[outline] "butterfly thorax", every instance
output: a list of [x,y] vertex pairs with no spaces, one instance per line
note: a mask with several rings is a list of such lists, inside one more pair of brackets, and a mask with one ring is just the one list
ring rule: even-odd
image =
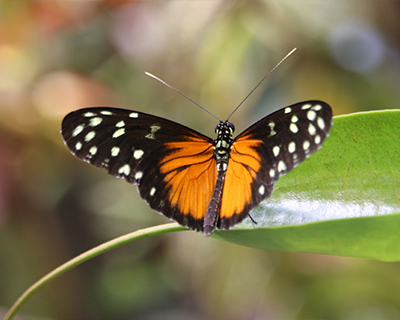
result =
[[216,126],[215,131],[217,133],[217,137],[214,141],[214,154],[217,164],[217,171],[227,171],[228,162],[233,141],[232,136],[234,132],[235,128],[233,124],[227,121],[225,122],[221,122]]

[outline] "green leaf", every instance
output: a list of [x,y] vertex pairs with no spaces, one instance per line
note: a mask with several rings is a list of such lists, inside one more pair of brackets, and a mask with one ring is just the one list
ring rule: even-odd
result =
[[388,261],[400,261],[400,110],[391,110],[361,113],[335,117],[330,137],[325,141],[323,148],[277,182],[272,196],[252,211],[252,217],[258,222],[255,226],[249,218],[230,231],[216,231],[214,237],[238,244],[264,249],[271,249],[285,251],[306,252],[366,258]]

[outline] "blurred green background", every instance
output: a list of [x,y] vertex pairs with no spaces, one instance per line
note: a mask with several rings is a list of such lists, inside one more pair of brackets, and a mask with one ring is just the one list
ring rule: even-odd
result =
[[[299,49],[276,70],[231,119],[239,133],[259,118],[286,105],[308,99],[321,99],[332,105],[335,115],[360,111],[399,108],[400,89],[400,1],[158,1],[94,0],[87,1],[0,1],[0,316],[22,292],[44,274],[83,251],[122,234],[169,221],[150,209],[138,195],[136,188],[74,158],[63,144],[59,130],[63,116],[73,110],[88,106],[109,105],[152,113],[184,124],[212,137],[216,121],[203,111],[144,73],[148,71],[163,79],[224,120],[267,72],[295,46]],[[20,312],[21,319],[212,319],[400,319],[400,264],[319,255],[262,251],[213,240],[194,232],[183,232],[141,240],[109,252],[72,270],[38,292]]]

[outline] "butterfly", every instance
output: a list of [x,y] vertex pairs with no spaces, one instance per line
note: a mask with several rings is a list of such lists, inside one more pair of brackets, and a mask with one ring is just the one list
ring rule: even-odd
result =
[[159,117],[141,112],[109,107],[98,107],[81,109],[70,113],[63,119],[61,132],[66,145],[76,157],[93,165],[107,170],[109,174],[136,185],[141,196],[153,209],[184,226],[194,230],[203,232],[207,237],[217,228],[227,230],[247,217],[252,209],[271,195],[275,181],[290,171],[321,147],[329,132],[332,122],[332,108],[324,102],[313,100],[293,104],[268,115],[252,125],[234,138],[234,125],[228,121],[218,123],[215,129],[216,138],[212,139],[181,124]]

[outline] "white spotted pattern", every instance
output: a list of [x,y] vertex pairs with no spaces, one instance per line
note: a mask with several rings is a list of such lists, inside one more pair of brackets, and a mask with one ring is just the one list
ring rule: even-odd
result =
[[115,126],[120,128],[125,126],[125,122],[122,120],[118,122]]
[[289,107],[287,107],[284,109],[284,113],[286,113],[286,114],[291,112],[293,110]]
[[82,147],[82,143],[81,142],[77,142],[75,146],[76,151],[77,150],[80,150]]
[[90,132],[86,135],[84,139],[86,143],[87,142],[88,142],[94,138],[96,134],[95,131],[92,131]]
[[280,151],[280,147],[278,146],[274,146],[272,150],[273,150],[273,153],[276,158],[278,156]]
[[325,124],[324,120],[320,117],[317,118],[317,123],[320,129],[323,130],[324,130],[325,126]]
[[82,124],[80,125],[78,125],[74,130],[72,133],[72,137],[74,137],[81,133],[83,131],[84,127],[84,125]]
[[109,111],[105,110],[99,112],[102,114],[108,116],[108,115],[112,115],[113,113]]
[[119,174],[123,174],[127,176],[130,174],[131,170],[130,166],[127,164],[123,165],[123,166],[119,168],[118,172]]
[[276,133],[276,131],[274,129],[275,123],[273,122],[271,122],[267,125],[269,125],[270,129],[271,130],[269,136],[267,137],[271,137],[275,135]]
[[293,115],[291,119],[291,122],[296,123],[298,121],[298,117],[295,115]]
[[314,121],[316,118],[317,117],[317,113],[313,110],[309,110],[307,113],[307,117],[310,121]]
[[156,188],[152,187],[150,191],[150,196],[154,196],[155,192],[156,192]]
[[264,195],[265,191],[265,187],[262,185],[261,185],[258,190],[258,191],[260,195]]
[[298,132],[298,128],[296,124],[295,123],[291,123],[289,127],[290,131],[294,132],[292,133],[296,133]]
[[314,135],[316,134],[316,130],[315,126],[311,123],[309,123],[308,131],[310,135]]
[[314,139],[314,141],[317,145],[318,144],[321,142],[321,137],[318,135],[316,135]]
[[137,160],[141,158],[143,156],[144,152],[143,150],[135,150],[133,153],[134,158]]
[[115,138],[119,137],[124,134],[125,134],[125,128],[121,128],[121,129],[116,130],[113,135],[112,137]]
[[139,171],[137,172],[136,172],[134,177],[135,177],[136,180],[138,180],[142,178],[143,174],[143,172]]
[[92,146],[89,151],[89,152],[91,155],[95,155],[97,152],[97,147],[96,146]]
[[150,125],[151,132],[144,137],[149,139],[153,139],[157,138],[155,136],[155,132],[156,132],[160,129],[162,128],[156,125],[152,125],[151,127]]
[[272,167],[269,172],[270,177],[273,178],[275,177],[275,171]]
[[284,162],[282,160],[278,162],[278,171],[281,172],[285,171],[286,170],[286,166]]
[[120,152],[120,148],[118,147],[113,147],[111,150],[111,156],[114,157],[118,156],[119,152]]
[[318,105],[313,106],[312,109],[316,111],[320,111],[322,108],[322,106],[318,104]]
[[132,118],[138,118],[138,116],[139,114],[135,112],[133,112],[129,114],[129,117]]
[[84,117],[92,117],[96,115],[95,113],[91,112],[86,112],[84,115]]
[[310,148],[310,142],[307,140],[306,139],[303,143],[303,150],[306,151]]
[[305,104],[300,108],[303,110],[309,109],[312,105],[310,104]]
[[293,141],[291,142],[290,142],[288,146],[288,150],[290,153],[294,153],[296,149],[296,145],[294,141]]
[[91,118],[90,121],[89,125],[92,127],[98,126],[103,120],[101,117],[93,117],[95,118]]

